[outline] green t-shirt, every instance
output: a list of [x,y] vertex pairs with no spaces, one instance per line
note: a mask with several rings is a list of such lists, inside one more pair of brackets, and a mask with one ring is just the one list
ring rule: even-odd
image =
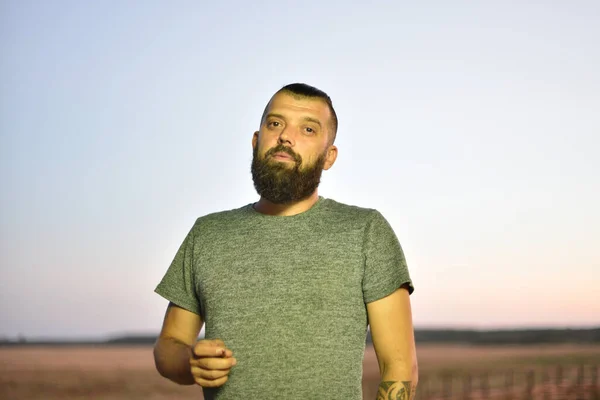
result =
[[205,399],[362,399],[362,364],[368,320],[365,304],[387,296],[407,282],[412,293],[412,284],[401,247],[390,225],[378,211],[343,204],[319,196],[318,202],[306,212],[292,216],[270,216],[259,213],[250,204],[238,209],[211,214],[197,219],[155,292],[181,307],[200,315],[205,323],[205,338],[210,339],[220,338],[231,349],[238,362],[231,370],[228,381],[220,388],[204,390]]

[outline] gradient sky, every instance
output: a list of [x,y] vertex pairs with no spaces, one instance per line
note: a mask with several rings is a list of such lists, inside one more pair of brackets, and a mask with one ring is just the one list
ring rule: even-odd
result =
[[462,1],[384,2],[312,1],[301,2],[95,1],[0,1],[0,337],[99,337],[126,332],[158,332],[167,302],[153,292],[197,216],[238,207],[257,200],[250,176],[251,136],[272,93],[287,83],[305,82],[327,91],[339,115],[338,161],[323,177],[320,194],[343,202],[380,210],[393,226],[404,248],[416,289],[411,299],[416,327],[479,327],[600,326],[600,156],[600,1]]

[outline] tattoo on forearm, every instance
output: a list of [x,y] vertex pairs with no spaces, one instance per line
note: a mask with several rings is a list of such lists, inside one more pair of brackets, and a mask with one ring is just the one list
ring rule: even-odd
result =
[[416,392],[416,388],[411,381],[382,381],[378,389],[377,400],[413,400]]

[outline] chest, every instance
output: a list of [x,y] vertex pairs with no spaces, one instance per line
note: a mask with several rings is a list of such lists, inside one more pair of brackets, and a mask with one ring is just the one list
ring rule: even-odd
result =
[[362,286],[364,259],[362,248],[363,238],[362,230],[341,230],[313,236],[310,231],[272,234],[259,231],[230,233],[210,242],[197,247],[199,253],[195,255],[195,271],[196,293],[202,305],[207,326],[212,319],[237,317],[253,318],[275,311],[280,314],[296,314],[302,310],[310,310],[317,313],[352,313],[358,307],[364,307],[362,296]]

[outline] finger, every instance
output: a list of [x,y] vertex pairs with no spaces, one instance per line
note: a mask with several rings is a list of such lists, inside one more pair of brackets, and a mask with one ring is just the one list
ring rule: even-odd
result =
[[225,354],[227,349],[224,346],[215,344],[216,343],[210,343],[205,341],[201,341],[195,345],[193,350],[193,354],[198,357],[219,357]]
[[231,350],[226,347],[224,342],[220,339],[214,339],[212,344],[216,345],[217,349],[217,355],[219,355],[222,357],[232,357],[233,353],[232,350]]
[[224,357],[228,358],[233,356],[233,354],[232,350],[225,348],[225,352],[223,353],[222,357]]
[[228,380],[228,376],[226,376],[213,380],[208,380],[201,378],[195,378],[195,382],[199,385],[203,387],[217,387],[221,386]]
[[230,373],[230,369],[224,370],[209,370],[194,366],[191,368],[191,372],[194,378],[198,378],[206,380],[213,380],[218,379],[224,376],[226,376]]
[[190,362],[191,365],[210,370],[215,369],[221,369],[219,370],[229,369],[233,366],[237,364],[237,360],[234,357],[228,358],[201,357],[203,358],[192,359]]

